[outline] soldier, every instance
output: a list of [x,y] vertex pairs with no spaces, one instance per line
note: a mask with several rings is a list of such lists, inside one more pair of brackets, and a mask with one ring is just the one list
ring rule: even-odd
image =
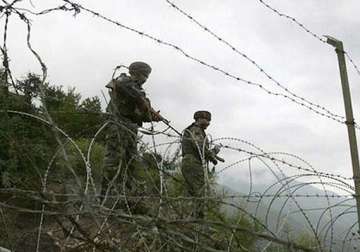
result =
[[[209,126],[211,119],[211,114],[207,111],[198,111],[194,113],[194,120],[196,121],[186,128],[183,133],[181,143],[183,160],[182,158],[181,171],[185,180],[186,187],[189,195],[196,198],[200,198],[204,196],[205,182],[204,170],[207,169],[207,165],[208,161],[212,162],[215,166],[217,164],[217,160],[224,161],[215,155],[219,152],[219,148],[209,149],[209,142],[206,136],[205,129]],[[204,218],[204,206],[202,200],[196,199],[194,206],[195,210],[193,213],[194,217],[200,218]]]
[[109,90],[111,100],[108,105],[107,110],[110,114],[111,119],[108,131],[106,137],[106,145],[104,163],[104,172],[102,186],[102,196],[112,187],[121,191],[124,185],[128,190],[132,189],[132,179],[134,175],[134,161],[137,155],[137,136],[138,128],[142,126],[143,122],[159,121],[163,119],[158,112],[151,107],[150,101],[146,96],[142,86],[147,79],[151,71],[151,67],[147,64],[143,62],[134,62],[129,67],[129,75],[123,73],[118,77],[109,82],[106,86]]

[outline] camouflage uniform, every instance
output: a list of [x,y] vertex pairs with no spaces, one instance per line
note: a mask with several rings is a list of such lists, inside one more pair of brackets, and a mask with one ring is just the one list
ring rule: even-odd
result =
[[[215,155],[209,148],[209,142],[203,129],[195,123],[193,123],[185,129],[182,138],[181,142],[183,159],[182,157],[181,171],[185,180],[187,191],[190,196],[194,197],[199,198],[204,196],[205,182],[204,172],[207,167],[207,162],[210,161],[216,163]],[[204,205],[201,200],[195,200],[194,208],[195,208],[194,213],[195,217],[203,218]]]
[[154,115],[151,109],[150,101],[146,97],[145,93],[140,83],[135,82],[131,77],[123,73],[116,79],[111,81],[106,87],[110,88],[110,95],[111,99],[106,111],[111,114],[111,119],[106,138],[106,145],[104,163],[104,171],[102,187],[102,194],[104,194],[108,188],[109,183],[117,173],[117,178],[114,184],[119,191],[122,191],[124,181],[127,189],[131,189],[132,183],[132,179],[134,175],[134,164],[137,154],[137,138],[138,128],[141,127],[143,122],[147,122],[154,121]]

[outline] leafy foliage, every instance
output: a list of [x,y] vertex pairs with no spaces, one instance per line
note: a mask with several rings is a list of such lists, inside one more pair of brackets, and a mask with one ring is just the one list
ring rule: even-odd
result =
[[[81,102],[81,95],[71,88],[66,91],[60,86],[54,86],[47,83],[44,88],[45,92],[45,97],[43,97],[43,104],[37,106],[38,101],[36,99],[41,96],[39,88],[40,80],[38,76],[30,73],[23,80],[17,81],[18,94],[12,92],[8,92],[4,89],[0,89],[0,107],[1,111],[0,124],[0,172],[3,186],[28,187],[35,187],[41,185],[41,178],[47,168],[49,162],[59,147],[55,140],[51,126],[44,123],[31,117],[31,115],[44,118],[43,112],[46,107],[55,123],[58,127],[62,129],[69,135],[76,138],[89,137],[94,135],[98,127],[104,122],[104,117],[101,113],[101,105],[98,97],[87,98]],[[27,114],[16,113],[11,111],[17,111],[27,113]]]

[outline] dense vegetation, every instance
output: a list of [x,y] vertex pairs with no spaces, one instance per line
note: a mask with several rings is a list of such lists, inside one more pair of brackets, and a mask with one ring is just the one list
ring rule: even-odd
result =
[[[0,118],[0,169],[2,177],[1,183],[4,187],[17,186],[26,187],[29,183],[33,186],[41,183],[40,179],[47,167],[48,162],[57,150],[58,142],[55,141],[54,135],[54,131],[50,125],[30,116],[31,115],[47,120],[44,114],[45,107],[56,125],[69,135],[75,139],[90,138],[94,135],[97,129],[103,122],[104,118],[101,114],[101,105],[98,97],[87,98],[81,101],[81,95],[72,88],[65,91],[62,86],[55,86],[47,83],[44,87],[45,96],[43,100],[45,104],[40,103],[38,99],[40,95],[39,85],[40,83],[39,77],[33,74],[28,74],[28,76],[22,80],[16,82],[17,93],[7,92],[3,87],[0,92],[0,106],[3,110]],[[27,113],[27,114],[16,113],[15,111]],[[6,114],[4,110],[10,110]]]

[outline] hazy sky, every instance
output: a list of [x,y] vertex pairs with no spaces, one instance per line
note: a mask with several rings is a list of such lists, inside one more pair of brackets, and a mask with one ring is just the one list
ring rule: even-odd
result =
[[[200,109],[210,110],[214,116],[208,131],[214,138],[226,136],[247,140],[268,152],[288,152],[302,157],[319,170],[348,176],[352,174],[346,126],[320,116],[279,96],[273,96],[258,88],[227,77],[187,58],[174,49],[157,43],[145,37],[121,28],[82,11],[74,17],[70,12],[56,12],[41,16],[32,16],[32,44],[48,66],[48,80],[53,84],[76,87],[83,97],[101,95],[101,90],[106,91],[104,85],[110,80],[114,66],[139,60],[147,62],[152,66],[153,71],[145,87],[154,107],[160,109],[163,115],[168,118],[177,129],[181,130],[191,123],[193,112]],[[319,41],[289,20],[279,16],[256,0],[198,0],[181,0],[174,3],[255,61],[275,79],[298,95],[323,106],[337,114],[345,115],[336,55],[332,47]],[[170,6],[165,0],[112,0],[100,1],[89,0],[77,2],[121,23],[178,46],[191,55],[239,77],[259,83],[271,91],[285,93],[250,63],[227,47]],[[359,16],[360,2],[356,0],[339,1],[331,0],[308,0],[304,1],[266,1],[279,11],[295,18],[318,35],[330,35],[343,41],[345,48],[356,63],[360,64],[360,20]],[[9,56],[14,75],[19,78],[31,71],[40,73],[40,67],[26,46],[26,27],[12,15],[9,22],[8,39]],[[360,77],[347,61],[355,119],[360,118]],[[61,5],[63,1],[42,1],[32,0],[33,8],[28,0],[18,5],[36,10]],[[235,178],[240,175],[241,166],[227,172]],[[221,155],[229,159],[231,154],[225,150]]]

